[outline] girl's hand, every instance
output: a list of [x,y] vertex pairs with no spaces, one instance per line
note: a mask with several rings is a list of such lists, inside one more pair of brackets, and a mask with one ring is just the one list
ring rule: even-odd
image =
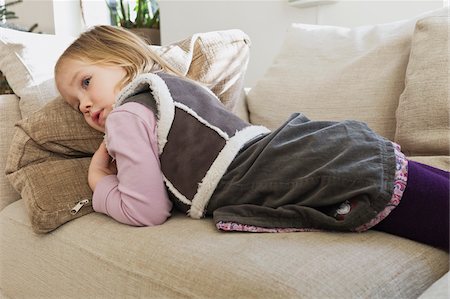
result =
[[97,182],[105,176],[117,174],[117,169],[115,163],[109,155],[107,151],[106,146],[104,142],[102,142],[97,150],[94,154],[91,160],[89,168],[88,177],[88,182],[90,187],[94,192]]

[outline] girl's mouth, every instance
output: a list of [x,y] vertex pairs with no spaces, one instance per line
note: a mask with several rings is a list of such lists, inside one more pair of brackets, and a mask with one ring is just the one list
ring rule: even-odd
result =
[[101,113],[103,110],[103,109],[92,113],[91,118],[92,120],[95,124],[100,125],[100,117]]

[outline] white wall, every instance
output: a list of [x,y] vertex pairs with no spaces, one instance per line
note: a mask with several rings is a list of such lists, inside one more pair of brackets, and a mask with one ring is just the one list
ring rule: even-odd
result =
[[443,6],[443,0],[429,1],[354,1],[342,0],[335,4],[316,7],[302,8],[289,6],[288,0],[246,0],[242,1],[222,0],[195,1],[187,0],[160,0],[161,14],[161,31],[162,45],[178,40],[197,32],[238,28],[246,32],[252,39],[251,58],[245,84],[250,87],[254,85],[257,79],[262,76],[280,49],[287,28],[291,22],[334,25],[350,27],[395,21],[414,16],[428,10],[439,8]]
[[59,34],[76,36],[90,26],[98,24],[106,24],[110,25],[110,14],[105,0],[83,0],[82,5],[80,5],[80,0],[53,0],[53,9],[55,17],[54,20],[55,34]]
[[[251,58],[245,84],[250,87],[262,76],[281,47],[286,31],[290,23],[295,22],[344,26],[352,27],[393,21],[411,17],[426,11],[442,7],[444,3],[450,0],[428,0],[424,1],[412,0],[380,0],[376,1],[346,0],[339,1],[335,4],[316,7],[300,8],[291,6],[286,0],[159,0],[161,11],[161,32],[162,44],[166,44],[186,37],[194,33],[235,28],[243,29],[252,39]],[[38,30],[47,33],[67,34],[76,35],[84,29],[81,19],[81,13],[78,0],[24,0],[23,3],[10,7],[19,17],[17,23],[28,27],[35,23],[39,24]],[[86,13],[88,17],[88,26],[108,23],[108,13],[103,0],[83,0]]]
[[317,7],[302,9],[293,8],[288,4],[287,0],[261,1],[250,0],[244,1],[217,0],[209,1],[169,0],[160,0],[161,20],[161,40],[163,45],[187,37],[193,33],[238,28],[249,34],[252,44],[250,51],[250,62],[246,77],[246,85],[250,86],[254,84],[257,78],[261,76],[270,64],[273,58],[278,52],[284,38],[286,30],[289,24],[296,21],[300,21],[308,23],[316,23]]
[[327,25],[334,25],[350,27],[390,22],[405,19],[418,15],[426,11],[437,9],[443,7],[444,1],[440,0],[416,1],[409,1],[405,0],[397,1],[354,1],[344,0],[328,6],[322,6],[318,12],[318,24]]
[[53,3],[54,25],[54,33],[58,35],[67,35],[76,36],[82,31],[83,25],[82,27],[81,10],[78,1],[58,0],[54,0]]

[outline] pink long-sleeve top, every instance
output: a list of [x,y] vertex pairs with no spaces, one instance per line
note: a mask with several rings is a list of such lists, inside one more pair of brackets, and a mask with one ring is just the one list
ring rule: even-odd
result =
[[93,209],[97,212],[103,213],[110,216],[119,222],[135,226],[152,226],[164,223],[170,215],[172,204],[168,196],[163,180],[158,153],[155,115],[151,110],[138,103],[131,102],[122,105],[112,111],[108,116],[105,127],[107,148],[109,153],[116,161],[118,171],[117,175],[106,176],[97,183],[93,196]]

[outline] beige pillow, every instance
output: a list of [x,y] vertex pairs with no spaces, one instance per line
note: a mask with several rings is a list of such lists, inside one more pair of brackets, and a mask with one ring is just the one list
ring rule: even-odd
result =
[[353,28],[300,24],[292,24],[279,54],[263,77],[250,92],[248,96],[249,117],[252,123],[265,125],[273,129],[282,124],[292,112],[302,112],[313,120],[333,120],[354,119],[366,122],[373,129],[380,134],[392,140],[394,138],[396,122],[395,115],[399,97],[404,88],[405,73],[408,61],[414,27],[417,18],[386,24]]
[[40,233],[51,231],[66,222],[93,211],[89,204],[74,215],[70,214],[71,209],[81,200],[85,198],[91,199],[92,193],[87,182],[87,175],[90,158],[103,140],[103,134],[89,127],[84,120],[82,115],[69,106],[63,99],[57,98],[29,117],[18,122],[12,141],[6,166],[6,174],[12,185],[21,195],[25,203],[34,231]]
[[[205,83],[221,100],[229,109],[233,109],[242,86],[243,79],[249,59],[249,37],[240,30],[225,30],[215,32],[199,33],[175,43],[160,47],[153,46],[166,59],[173,64],[184,74],[191,78]],[[20,105],[22,116],[25,117],[59,95],[54,83],[53,72],[54,66],[58,58],[74,39],[73,37],[39,34],[18,31],[4,28],[0,28],[0,70],[6,77],[15,94],[21,98]]]
[[413,36],[411,53],[406,75],[406,87],[400,98],[397,114],[397,124],[395,141],[402,145],[403,151],[409,155],[450,155],[450,114],[449,81],[450,70],[449,63],[449,40],[450,20],[448,16],[428,17],[418,21]]

